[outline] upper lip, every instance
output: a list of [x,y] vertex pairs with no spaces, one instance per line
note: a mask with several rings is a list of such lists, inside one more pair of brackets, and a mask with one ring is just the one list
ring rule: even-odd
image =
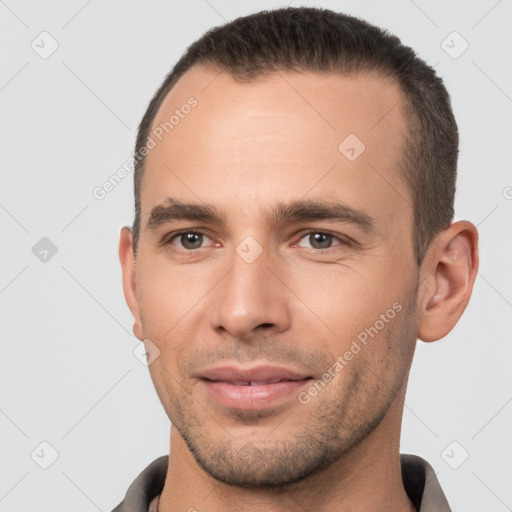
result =
[[204,370],[199,377],[214,381],[241,382],[251,382],[255,381],[260,382],[277,382],[282,379],[291,380],[301,380],[309,378],[310,376],[288,368],[284,367],[269,365],[260,365],[248,368],[238,366],[224,365],[226,366],[212,367]]

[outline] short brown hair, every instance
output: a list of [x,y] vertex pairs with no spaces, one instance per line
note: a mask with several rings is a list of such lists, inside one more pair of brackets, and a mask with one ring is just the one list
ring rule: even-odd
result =
[[[409,129],[406,137],[400,171],[411,192],[414,210],[414,224],[412,239],[416,261],[420,265],[428,247],[435,235],[450,225],[453,219],[459,139],[457,125],[452,111],[450,98],[441,78],[409,47],[403,45],[398,37],[359,18],[321,8],[297,7],[258,12],[211,29],[190,46],[165,79],[150,102],[139,126],[135,149],[136,157],[148,138],[152,123],[165,97],[183,74],[193,66],[199,64],[210,64],[227,72],[238,81],[250,81],[260,76],[283,70],[339,73],[345,75],[374,70],[385,77],[394,78],[404,94],[405,100],[404,110]],[[140,196],[144,167],[144,158],[135,158],[134,178],[135,214],[133,230],[133,248],[136,256],[140,227]]]

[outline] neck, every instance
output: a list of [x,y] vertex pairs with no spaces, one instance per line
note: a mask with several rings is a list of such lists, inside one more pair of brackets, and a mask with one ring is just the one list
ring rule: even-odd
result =
[[198,465],[182,437],[175,428],[171,428],[171,446],[167,476],[157,512],[193,511],[232,512],[243,510],[247,512],[259,511],[282,512],[294,509],[314,510],[318,512],[337,511],[365,512],[372,510],[411,512],[416,511],[406,494],[402,481],[399,450],[400,427],[403,403],[397,398],[378,427],[363,441],[323,471],[284,488],[246,488],[231,486],[214,479]]

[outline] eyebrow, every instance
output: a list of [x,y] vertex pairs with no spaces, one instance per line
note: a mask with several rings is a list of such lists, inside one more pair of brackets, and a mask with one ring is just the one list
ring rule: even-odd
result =
[[[340,201],[296,200],[286,203],[281,201],[277,202],[271,207],[270,212],[266,219],[269,224],[274,224],[286,222],[309,221],[323,220],[335,222],[340,222],[352,224],[369,234],[374,234],[378,231],[374,219],[364,211],[350,206]],[[151,230],[155,229],[162,225],[178,220],[200,221],[219,224],[223,226],[227,225],[226,219],[214,206],[205,204],[185,203],[169,196],[165,202],[152,208],[146,227]]]

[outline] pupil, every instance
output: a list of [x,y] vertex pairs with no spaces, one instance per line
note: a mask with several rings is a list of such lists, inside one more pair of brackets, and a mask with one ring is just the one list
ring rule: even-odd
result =
[[[323,234],[321,233],[315,233],[309,236],[313,237],[313,241],[312,246],[315,248],[327,248],[331,245],[330,244],[331,241],[329,237],[332,235]],[[322,247],[315,247],[315,244],[318,244]]]
[[185,248],[193,249],[194,248],[198,248],[201,244],[201,240],[202,235],[198,233],[187,233],[182,235],[182,243]]

